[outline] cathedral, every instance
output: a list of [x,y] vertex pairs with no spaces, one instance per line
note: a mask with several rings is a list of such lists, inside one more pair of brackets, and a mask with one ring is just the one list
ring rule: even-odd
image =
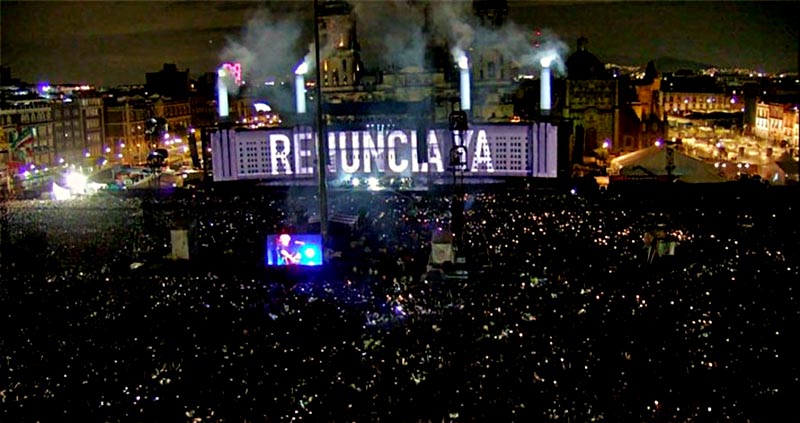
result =
[[588,50],[588,41],[584,36],[577,40],[577,48],[567,59],[566,64],[568,73],[565,86],[565,94],[562,112],[564,117],[572,120],[574,138],[571,157],[574,163],[582,164],[599,157],[604,157],[637,150],[654,144],[665,136],[667,128],[665,115],[659,99],[660,85],[661,80],[652,62],[648,64],[644,77],[640,79],[629,79],[610,74],[603,63]]
[[[431,29],[427,14],[431,5],[427,5],[423,35],[428,38],[425,65],[400,68],[392,67],[368,71],[362,60],[354,8],[343,0],[320,2],[319,24],[322,50],[322,75],[323,111],[328,125],[361,127],[372,124],[423,127],[446,125],[450,112],[458,108],[459,85],[458,66],[450,53],[451,46]],[[588,38],[581,37],[565,61],[566,77],[553,80],[553,108],[546,113],[546,120],[558,123],[570,135],[568,159],[575,165],[603,165],[610,157],[652,145],[666,135],[666,123],[660,100],[660,77],[651,62],[643,78],[633,79],[611,74],[603,62],[589,50]],[[519,64],[507,53],[501,40],[494,45],[485,43],[469,50],[471,105],[468,115],[471,123],[505,123],[534,121],[544,118],[539,103],[539,85],[530,79],[520,78]],[[490,31],[502,27],[508,19],[508,7],[505,1],[474,0],[473,4],[474,24]],[[532,40],[532,49],[538,48],[536,40]]]
[[[392,67],[368,71],[362,61],[353,7],[346,2],[337,0],[320,3],[319,23],[322,51],[322,90],[325,101],[323,106],[328,124],[348,125],[368,124],[372,122],[417,122],[424,121],[425,125],[445,124],[451,111],[458,108],[459,84],[457,64],[451,55],[448,42],[430,31],[427,17],[422,33],[428,40],[424,66],[398,68]],[[513,61],[504,56],[501,45],[469,50],[472,102],[473,107],[469,111],[470,121],[486,123],[509,123],[514,119],[514,95],[518,85],[514,80],[516,69]],[[508,10],[505,1],[474,1],[475,24],[498,28],[506,21]],[[424,9],[427,15],[430,4]]]

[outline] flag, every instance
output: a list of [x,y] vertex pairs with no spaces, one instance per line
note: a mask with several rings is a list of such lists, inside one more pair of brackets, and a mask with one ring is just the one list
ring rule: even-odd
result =
[[35,133],[34,128],[28,127],[21,130],[18,129],[16,137],[12,137],[10,144],[12,150],[17,150],[28,149],[32,147],[33,142],[35,138]]

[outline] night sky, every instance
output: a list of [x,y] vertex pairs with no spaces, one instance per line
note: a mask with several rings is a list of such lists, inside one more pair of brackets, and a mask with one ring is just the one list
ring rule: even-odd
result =
[[[310,1],[230,2],[4,2],[0,3],[2,39],[1,64],[11,67],[13,75],[29,82],[84,83],[103,85],[143,83],[146,72],[159,70],[165,62],[174,63],[181,69],[189,68],[193,76],[213,70],[221,60],[232,58],[237,46],[246,48],[258,58],[259,66],[284,68],[303,55],[312,37],[310,29]],[[605,62],[643,65],[650,59],[671,57],[726,67],[737,66],[773,72],[798,71],[798,15],[795,2],[622,2],[510,1],[511,15],[521,30],[548,29],[573,50],[578,36],[585,35],[590,39],[589,49]],[[394,2],[367,2],[360,4],[359,35],[367,68],[389,60],[376,52],[386,51],[385,44],[375,40],[388,33],[400,38],[406,27],[414,26],[413,16],[404,12],[405,3],[398,0]],[[459,3],[450,2],[450,7],[459,8]]]

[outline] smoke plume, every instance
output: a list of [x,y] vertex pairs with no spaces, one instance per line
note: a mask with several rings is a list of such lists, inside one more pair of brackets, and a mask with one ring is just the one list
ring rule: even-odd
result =
[[[500,53],[506,61],[522,69],[538,69],[540,57],[555,53],[558,57],[551,66],[555,74],[564,74],[564,58],[570,48],[551,31],[543,30],[540,36],[534,37],[535,29],[522,26],[508,19],[499,27],[483,26],[475,15],[470,1],[388,0],[383,1],[365,0],[351,0],[356,15],[358,39],[361,45],[362,59],[368,68],[416,67],[427,68],[427,48],[431,45],[447,46],[454,55],[460,50],[469,56],[480,49],[492,49]],[[309,17],[302,13],[282,14],[278,17],[274,13],[261,9],[251,18],[238,38],[228,40],[228,45],[220,54],[221,61],[237,61],[241,63],[248,84],[262,84],[268,80],[283,80],[291,76],[304,55],[309,67],[309,74],[314,74],[314,47],[309,28]],[[327,57],[333,47],[332,40],[322,40],[324,44],[320,56]],[[234,94],[236,87],[229,87]]]
[[383,67],[424,67],[425,53],[427,42],[423,29],[425,23],[424,8],[406,0],[389,0],[380,2],[372,1],[353,2],[355,12],[357,20],[357,29],[360,43],[367,61],[369,65]]
[[[241,62],[243,78],[254,91],[264,86],[265,82],[273,80],[276,85],[286,80],[293,72],[302,54],[302,48],[298,48],[302,33],[302,24],[288,15],[282,15],[279,19],[271,13],[263,9],[259,9],[248,21],[238,38],[229,38],[225,48],[220,54],[220,61]],[[273,90],[275,97],[270,99],[272,103],[279,103],[285,107],[291,107],[292,101],[292,95],[291,90],[283,90],[278,87]],[[233,84],[229,84],[229,90],[232,95],[236,95],[238,88]]]
[[[570,48],[553,32],[545,29],[534,39],[534,28],[525,28],[509,19],[500,27],[483,26],[475,15],[470,1],[448,1],[392,0],[380,2],[367,1],[352,1],[357,18],[359,39],[362,45],[363,56],[367,66],[390,67],[403,67],[410,66],[425,67],[426,48],[432,43],[446,44],[456,62],[461,54],[483,49],[493,49],[502,54],[504,59],[520,68],[538,68],[541,57],[554,54],[558,57],[551,66],[555,74],[565,74],[564,59]],[[538,41],[538,47],[533,46]]]

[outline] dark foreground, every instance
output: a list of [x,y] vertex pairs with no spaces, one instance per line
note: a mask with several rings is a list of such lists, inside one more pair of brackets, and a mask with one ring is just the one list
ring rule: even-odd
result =
[[[316,202],[304,193],[213,194],[166,198],[94,198],[66,203],[10,202],[4,219],[0,289],[0,421],[214,422],[314,421],[641,422],[768,422],[796,420],[800,315],[798,297],[800,234],[796,190],[714,194],[695,190],[684,193],[585,197],[546,191],[478,192],[468,198],[466,241],[475,266],[467,282],[424,277],[430,231],[449,225],[447,196],[379,194],[332,199],[335,209],[362,216],[360,229],[336,232],[337,255],[323,271],[266,272],[260,267],[266,234],[287,230],[303,231]],[[169,252],[169,226],[190,227],[193,261],[173,264],[161,258]],[[643,238],[658,226],[679,240],[675,256],[649,259]]]

